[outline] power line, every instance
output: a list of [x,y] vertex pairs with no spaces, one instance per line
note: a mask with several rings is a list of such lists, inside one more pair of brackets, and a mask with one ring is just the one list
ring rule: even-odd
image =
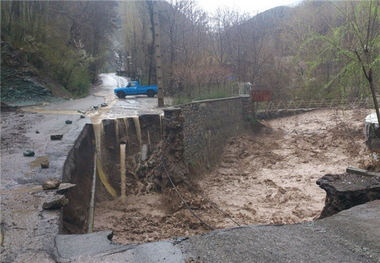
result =
[[165,165],[164,164],[163,160],[161,158],[161,164],[164,169],[167,176],[170,182],[175,190],[177,194],[185,205],[186,207],[193,215],[195,217],[202,223],[212,230],[215,230],[215,228],[211,226],[204,221],[198,216],[195,213],[190,207],[179,192],[172,179],[167,170]]

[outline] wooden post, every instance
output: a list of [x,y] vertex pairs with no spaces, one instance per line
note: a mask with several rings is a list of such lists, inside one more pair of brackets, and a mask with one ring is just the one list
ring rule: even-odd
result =
[[156,67],[157,82],[158,90],[158,107],[162,107],[164,106],[164,102],[163,81],[162,62],[161,58],[160,37],[159,20],[157,4],[158,4],[158,1],[152,1],[153,9],[154,34],[154,45],[155,49]]

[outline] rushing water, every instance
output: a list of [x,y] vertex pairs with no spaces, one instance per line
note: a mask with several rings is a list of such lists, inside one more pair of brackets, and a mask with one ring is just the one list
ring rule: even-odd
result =
[[139,118],[140,117],[136,116],[134,117],[133,118],[133,119],[135,126],[137,136],[140,146],[142,142],[141,130]]
[[95,136],[96,150],[97,155],[96,162],[96,169],[99,177],[101,181],[109,193],[115,198],[117,195],[115,190],[110,184],[102,168],[101,154],[102,140],[102,136],[104,132],[102,123],[100,120],[100,123],[97,123],[93,122],[93,127]]

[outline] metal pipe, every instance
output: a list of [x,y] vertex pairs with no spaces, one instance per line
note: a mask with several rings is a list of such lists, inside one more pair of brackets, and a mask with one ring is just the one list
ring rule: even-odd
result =
[[93,232],[94,224],[94,219],[95,201],[95,195],[96,183],[97,165],[97,155],[95,150],[94,159],[94,167],[92,183],[91,192],[91,196],[89,209],[88,224],[88,228],[87,233],[91,233]]

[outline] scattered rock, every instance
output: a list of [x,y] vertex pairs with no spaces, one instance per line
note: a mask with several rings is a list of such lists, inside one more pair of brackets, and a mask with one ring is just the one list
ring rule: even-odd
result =
[[42,184],[42,188],[45,190],[58,189],[61,183],[62,182],[58,179],[54,179],[52,178],[47,180]]
[[44,168],[49,168],[49,160],[45,160],[40,163],[41,167],[42,168],[46,169]]
[[45,210],[49,210],[58,209],[67,204],[68,203],[68,199],[63,195],[57,195],[53,197],[52,196],[51,200],[47,201],[48,202],[43,203],[42,208]]
[[35,152],[32,150],[27,150],[23,152],[23,155],[28,157],[32,157],[35,156]]
[[61,134],[57,135],[52,135],[50,136],[51,140],[61,140],[63,137],[63,135]]

